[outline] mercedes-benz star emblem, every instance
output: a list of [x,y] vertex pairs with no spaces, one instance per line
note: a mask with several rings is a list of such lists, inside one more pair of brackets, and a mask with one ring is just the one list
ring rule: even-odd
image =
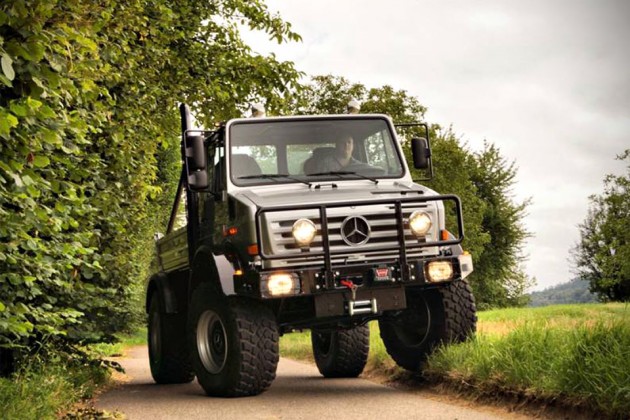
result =
[[341,223],[341,236],[345,243],[351,246],[356,246],[365,244],[369,240],[371,229],[369,223],[364,217],[358,216],[349,216]]

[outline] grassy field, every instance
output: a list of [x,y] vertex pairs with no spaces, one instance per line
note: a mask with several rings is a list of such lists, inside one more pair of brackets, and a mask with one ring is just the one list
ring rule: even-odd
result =
[[[623,417],[630,413],[630,306],[622,304],[584,304],[580,305],[562,305],[538,308],[522,308],[479,312],[478,334],[468,342],[439,349],[430,357],[425,376],[432,381],[444,383],[476,395],[496,395],[501,394],[545,402],[556,402],[570,406],[583,407],[606,415]],[[377,323],[371,323],[371,346],[366,375],[394,378],[404,373],[396,367],[387,354],[380,340]],[[281,337],[281,352],[283,356],[312,361],[309,333],[299,333]]]
[[[48,357],[33,357],[28,365],[24,367],[10,378],[0,378],[0,418],[7,419],[52,419],[59,418],[77,403],[84,399],[91,398],[96,390],[108,382],[111,373],[97,363],[88,363],[84,360],[57,355]],[[115,344],[103,344],[91,346],[84,351],[95,357],[106,357],[120,355],[123,349],[129,346],[146,343],[146,330],[141,330],[135,334],[121,337],[122,342]],[[94,413],[88,410],[88,414],[77,412],[73,418],[93,418]]]

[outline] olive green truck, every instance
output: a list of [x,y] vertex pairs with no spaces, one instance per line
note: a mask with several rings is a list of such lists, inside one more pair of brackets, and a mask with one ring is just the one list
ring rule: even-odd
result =
[[[156,241],[155,271],[148,281],[146,301],[151,372],[156,383],[185,383],[196,378],[208,395],[233,397],[256,395],[267,389],[275,378],[279,355],[279,336],[297,330],[310,330],[315,361],[323,377],[357,377],[366,365],[369,347],[369,321],[377,320],[385,347],[398,366],[418,371],[432,349],[441,342],[463,340],[476,329],[476,308],[467,277],[473,270],[471,256],[461,248],[464,232],[460,199],[453,195],[441,195],[413,181],[392,121],[385,115],[369,114],[244,118],[231,120],[210,131],[192,129],[188,107],[182,104],[182,172],[167,232]],[[410,139],[413,166],[432,174],[429,127],[420,123],[427,136]]]

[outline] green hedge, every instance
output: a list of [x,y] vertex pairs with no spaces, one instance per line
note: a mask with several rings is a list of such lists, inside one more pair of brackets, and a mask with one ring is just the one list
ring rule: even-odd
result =
[[142,308],[138,299],[152,250],[152,234],[162,228],[170,207],[179,158],[177,101],[191,102],[201,123],[208,125],[218,120],[241,115],[240,105],[252,99],[264,99],[272,108],[299,77],[292,64],[253,54],[241,40],[235,23],[242,22],[281,41],[299,38],[286,23],[268,13],[259,1],[198,2],[193,0],[170,1],[31,1],[17,0],[0,5],[0,348],[21,347],[31,351],[37,344],[98,342],[110,340],[114,334],[134,322]]

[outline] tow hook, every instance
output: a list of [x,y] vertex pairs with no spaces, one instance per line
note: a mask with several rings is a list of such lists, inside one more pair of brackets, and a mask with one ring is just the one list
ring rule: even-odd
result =
[[347,280],[341,280],[340,284],[350,289],[352,296],[351,300],[347,301],[347,306],[348,314],[351,316],[363,314],[376,314],[378,311],[377,299],[373,298],[369,300],[364,300],[356,301],[356,291],[358,286],[351,281]]

